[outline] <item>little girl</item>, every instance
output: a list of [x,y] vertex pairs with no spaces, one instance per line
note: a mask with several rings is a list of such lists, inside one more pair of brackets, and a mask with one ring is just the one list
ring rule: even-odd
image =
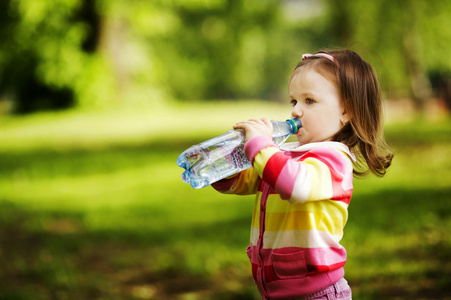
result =
[[302,60],[296,67],[289,81],[289,95],[292,106],[292,116],[301,119],[302,127],[296,134],[297,142],[284,144],[279,149],[272,141],[272,123],[265,119],[254,119],[237,123],[234,128],[244,130],[246,135],[245,153],[254,167],[213,184],[214,188],[223,193],[244,194],[256,194],[256,198],[251,229],[251,241],[247,251],[252,267],[253,278],[263,299],[351,299],[351,289],[343,277],[346,260],[346,251],[340,244],[348,214],[347,210],[353,190],[353,175],[363,175],[371,172],[382,177],[390,165],[393,156],[384,140],[382,130],[382,107],[379,83],[371,66],[352,50],[331,50],[302,55]]

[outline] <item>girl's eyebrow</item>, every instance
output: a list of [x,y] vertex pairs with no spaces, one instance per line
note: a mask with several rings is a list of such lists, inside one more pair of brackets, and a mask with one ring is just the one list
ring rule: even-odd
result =
[[[301,98],[307,97],[316,98],[314,94],[310,92],[305,92],[298,95]],[[295,97],[291,94],[290,93],[290,98],[294,98],[292,99],[297,98]]]

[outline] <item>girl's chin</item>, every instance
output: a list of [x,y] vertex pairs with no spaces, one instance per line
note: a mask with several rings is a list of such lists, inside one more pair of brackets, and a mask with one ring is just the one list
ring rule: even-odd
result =
[[309,143],[310,143],[310,141],[306,139],[301,137],[297,137],[297,141],[302,145]]

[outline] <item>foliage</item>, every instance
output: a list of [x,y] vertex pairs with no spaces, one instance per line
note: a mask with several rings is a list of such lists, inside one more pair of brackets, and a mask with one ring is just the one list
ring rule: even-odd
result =
[[94,102],[99,101],[98,93],[102,94],[102,101],[109,97],[109,93],[105,92],[111,88],[105,78],[109,71],[107,66],[102,64],[102,60],[93,50],[91,33],[95,35],[94,28],[88,23],[84,14],[91,7],[84,7],[91,1],[67,0],[49,1],[8,0],[2,2],[2,19],[6,25],[0,33],[0,40],[3,46],[0,52],[0,91],[6,98],[15,99],[14,109],[18,112],[23,113],[52,108],[66,108],[74,105],[76,100],[80,105],[83,100]]
[[[0,299],[259,299],[244,251],[248,243],[253,197],[222,195],[209,188],[194,190],[180,180],[181,169],[175,165],[176,156],[187,147],[227,130],[237,120],[253,115],[283,118],[288,106],[263,103],[244,102],[240,103],[192,104],[155,111],[150,109],[92,112],[78,111],[38,114],[22,117],[11,116],[0,119],[0,239]],[[449,234],[451,209],[449,180],[451,176],[450,143],[451,125],[449,121],[431,122],[421,120],[403,123],[397,122],[387,126],[386,134],[397,155],[385,178],[368,177],[356,182],[343,242],[348,252],[346,275],[353,289],[354,297],[360,299],[449,299],[451,242]]]
[[441,53],[451,41],[451,19],[449,15],[451,11],[451,3],[447,1],[417,1],[411,0],[391,1],[387,0],[371,1],[355,1],[351,0],[339,1],[328,0],[330,29],[334,34],[336,42],[345,47],[354,47],[378,69],[384,89],[390,96],[403,95],[424,100],[431,95],[429,77],[434,73],[439,73],[448,78],[451,67],[451,61],[444,57]]
[[65,108],[75,105],[87,108],[130,105],[158,105],[171,99],[191,100],[228,99],[239,98],[276,100],[285,97],[287,81],[291,70],[300,58],[301,53],[314,51],[321,48],[350,47],[358,51],[376,67],[388,96],[405,95],[412,89],[414,99],[424,98],[430,88],[428,77],[432,73],[436,82],[448,77],[451,64],[447,56],[439,54],[450,44],[450,1],[403,0],[399,1],[315,1],[311,0],[297,1],[282,0],[272,1],[244,0],[172,1],[154,1],[58,0],[54,1],[34,0],[4,0],[0,5],[0,107],[5,107],[5,102],[12,102],[17,112],[28,112],[51,108]]
[[[226,1],[222,0],[212,1],[155,1],[151,3],[141,0],[136,0],[131,7],[126,1],[108,5],[112,15],[123,22],[122,28],[128,33],[124,39],[135,46],[133,55],[144,56],[141,62],[125,71],[135,80],[146,80],[165,95],[186,100],[248,98],[278,98],[281,89],[285,90],[286,83],[290,69],[299,56],[301,49],[295,49],[293,57],[287,54],[293,54],[294,42],[286,32],[287,27],[281,9],[281,1]],[[298,35],[302,42],[303,36]]]

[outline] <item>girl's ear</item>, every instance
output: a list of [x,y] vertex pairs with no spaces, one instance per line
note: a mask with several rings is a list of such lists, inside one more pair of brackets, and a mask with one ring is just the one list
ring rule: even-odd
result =
[[344,110],[343,110],[341,119],[340,120],[343,125],[345,125],[350,119],[350,117],[348,113]]

